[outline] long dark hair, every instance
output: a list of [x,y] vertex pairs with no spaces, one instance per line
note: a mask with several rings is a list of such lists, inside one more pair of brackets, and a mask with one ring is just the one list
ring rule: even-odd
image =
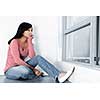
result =
[[22,37],[24,32],[25,31],[29,29],[30,28],[32,28],[32,25],[30,23],[24,22],[20,24],[17,31],[16,35],[11,39],[8,41],[8,44],[10,44],[13,39],[18,39]]

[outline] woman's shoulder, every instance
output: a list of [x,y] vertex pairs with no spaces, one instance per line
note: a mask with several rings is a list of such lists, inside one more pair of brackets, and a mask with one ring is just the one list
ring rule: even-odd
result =
[[17,42],[17,39],[14,39],[10,42]]
[[17,39],[13,39],[10,44],[11,46],[12,44],[17,45],[18,44],[17,41]]

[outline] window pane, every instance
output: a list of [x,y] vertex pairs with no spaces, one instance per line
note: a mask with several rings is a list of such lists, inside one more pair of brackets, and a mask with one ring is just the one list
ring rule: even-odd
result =
[[67,29],[75,25],[76,24],[81,22],[88,18],[90,16],[66,16],[65,19],[65,29]]
[[69,57],[90,57],[90,36],[89,27],[90,26],[86,27],[77,31],[71,33],[66,35],[66,56]]

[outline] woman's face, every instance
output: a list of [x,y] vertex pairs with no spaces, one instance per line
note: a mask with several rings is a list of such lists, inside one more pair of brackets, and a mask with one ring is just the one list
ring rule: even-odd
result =
[[23,36],[27,37],[27,38],[32,36],[33,28],[29,28],[28,30],[24,31]]

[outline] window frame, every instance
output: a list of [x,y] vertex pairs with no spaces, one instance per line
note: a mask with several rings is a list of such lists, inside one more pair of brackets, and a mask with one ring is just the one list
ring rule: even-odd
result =
[[[99,19],[98,21],[98,16],[90,16],[82,21],[74,25],[67,29],[66,28],[67,24],[66,23],[67,19],[66,21],[66,17],[70,17],[68,16],[63,16],[62,19],[62,25],[63,29],[62,27],[63,31],[63,43],[62,56],[62,60],[65,61],[69,61],[71,60],[66,60],[66,35],[69,34],[74,31],[77,31],[77,29],[81,29],[89,25],[90,25],[90,33],[91,31],[90,40],[90,63],[87,64],[98,65],[98,52],[97,54],[98,50],[98,45],[99,39],[96,38],[100,37],[97,35],[99,34],[98,29],[99,25],[98,27],[98,23]],[[79,61],[78,63],[80,63]]]

